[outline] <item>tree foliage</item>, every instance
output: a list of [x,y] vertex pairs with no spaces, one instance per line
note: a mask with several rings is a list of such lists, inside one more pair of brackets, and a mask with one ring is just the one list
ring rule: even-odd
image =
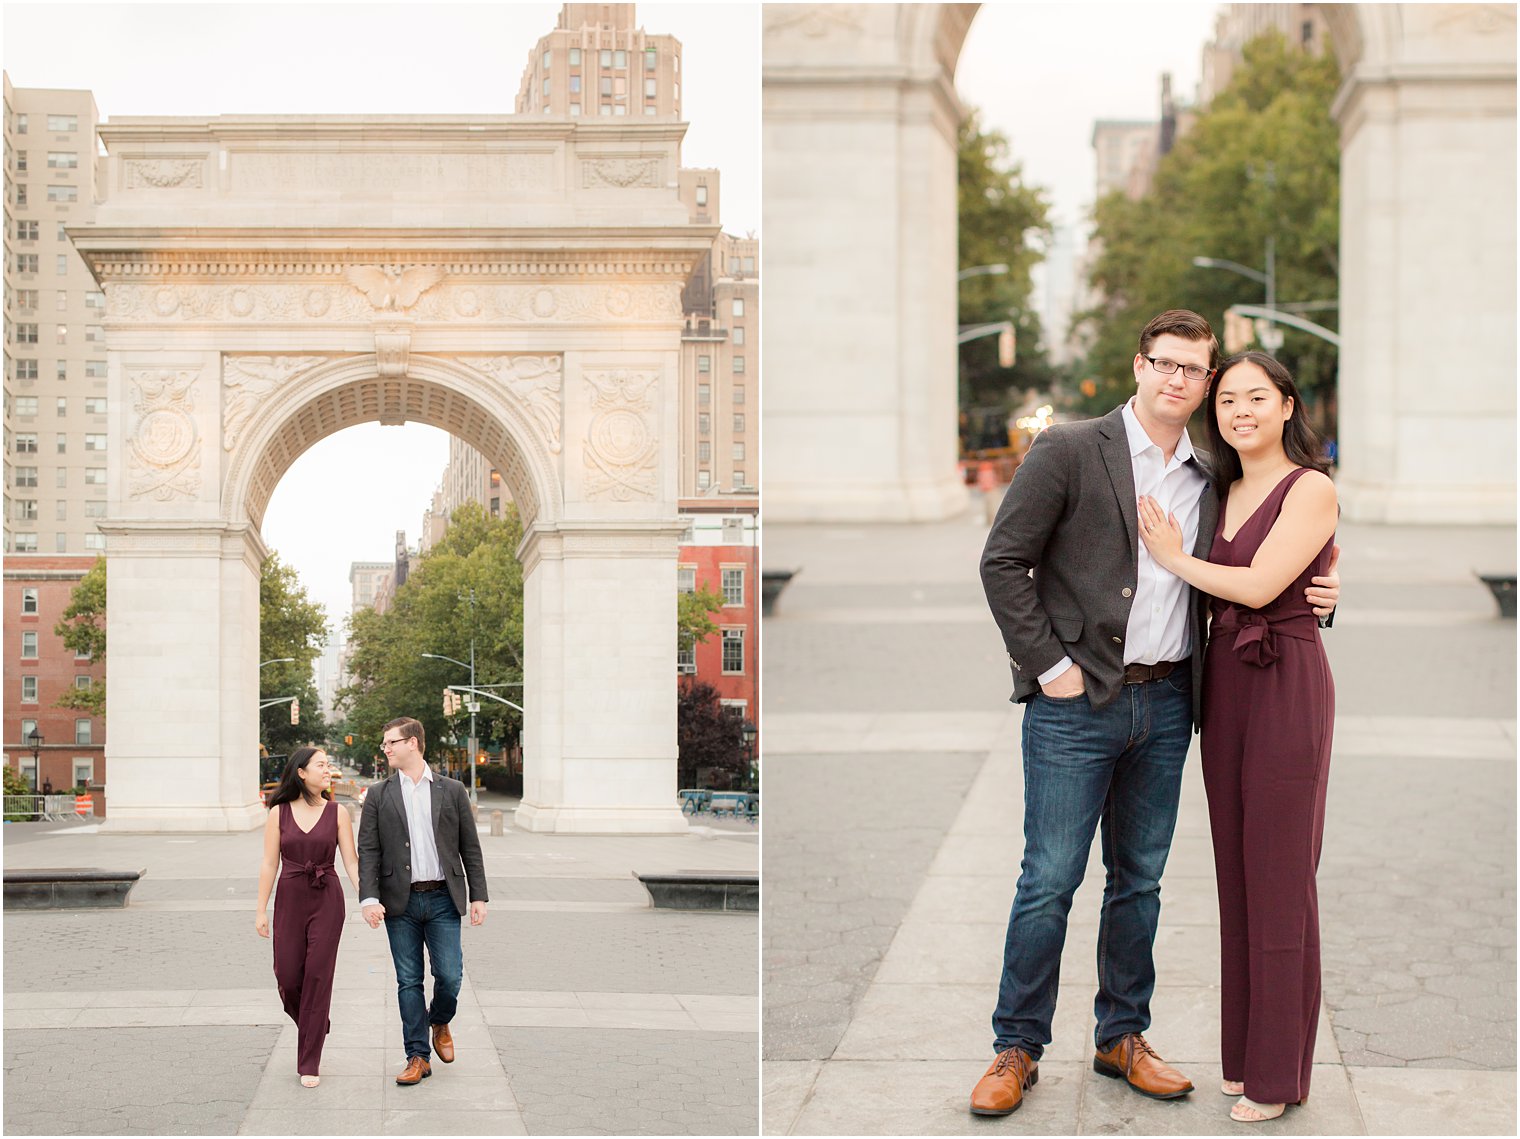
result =
[[[69,604],[54,627],[54,631],[66,648],[102,663],[106,656],[106,559],[100,556],[72,591]],[[56,706],[81,711],[93,716],[104,716],[106,711],[106,685],[94,684],[85,690],[70,686],[56,702]]]
[[327,643],[329,630],[324,607],[310,599],[295,568],[282,563],[277,554],[271,553],[260,568],[260,661],[293,658],[260,669],[259,684],[260,701],[289,696],[299,697],[299,723],[291,724],[289,703],[276,704],[260,711],[261,739],[271,754],[286,754],[298,745],[326,740],[327,726],[323,720],[313,676],[313,665]]
[[678,686],[677,709],[678,735],[678,788],[697,787],[726,790],[746,782],[748,778],[748,764],[742,734],[743,717],[737,710],[723,705],[718,692],[712,685],[687,677]]
[[705,585],[701,585],[692,592],[681,592],[678,597],[678,647],[685,651],[704,641],[719,628],[709,615],[723,608],[723,598],[721,593]]
[[1017,359],[1012,369],[999,367],[996,336],[971,341],[960,349],[961,373],[960,403],[963,408],[1002,405],[1010,408],[1009,391],[1049,387],[1054,377],[1043,347],[1041,321],[1032,307],[1032,270],[1044,257],[1051,229],[1046,191],[1023,181],[1022,164],[1012,158],[1009,140],[1000,131],[982,128],[978,112],[972,112],[960,125],[958,143],[958,262],[961,269],[1002,263],[1010,268],[1006,275],[977,275],[958,284],[959,318],[962,325],[1014,320],[1017,339]]
[[[515,554],[523,533],[516,509],[507,503],[500,518],[491,518],[480,504],[471,502],[456,510],[441,541],[424,554],[384,614],[362,608],[349,617],[349,684],[337,693],[345,712],[345,729],[356,741],[344,754],[357,761],[368,761],[376,754],[384,723],[399,716],[413,716],[425,726],[430,758],[438,759],[451,738],[463,744],[468,733],[468,712],[446,719],[443,713],[443,688],[469,684],[469,671],[447,661],[423,658],[426,652],[469,663],[473,633],[477,687],[523,681],[523,573]],[[503,744],[521,733],[521,713],[485,698],[476,722],[479,740]],[[522,703],[520,686],[490,689],[517,705]]]
[[[1194,256],[1229,260],[1263,271],[1267,236],[1275,237],[1277,303],[1333,300],[1338,296],[1339,134],[1329,110],[1340,81],[1334,53],[1316,56],[1295,49],[1274,31],[1246,44],[1243,63],[1228,85],[1159,163],[1150,194],[1135,202],[1118,193],[1105,196],[1095,207],[1096,233],[1102,248],[1089,277],[1103,299],[1080,317],[1094,335],[1084,372],[1099,388],[1082,409],[1094,415],[1111,409],[1133,390],[1132,364],[1139,331],[1150,317],[1169,308],[1190,308],[1206,316],[1223,340],[1224,312],[1232,303],[1261,304],[1264,286],[1234,272],[1193,266]],[[1309,334],[1283,326],[1285,341],[1278,355],[1296,376],[1311,406],[1333,389],[1337,354],[1331,345]],[[1335,329],[1336,312],[1330,310],[1305,313],[1308,319]]]

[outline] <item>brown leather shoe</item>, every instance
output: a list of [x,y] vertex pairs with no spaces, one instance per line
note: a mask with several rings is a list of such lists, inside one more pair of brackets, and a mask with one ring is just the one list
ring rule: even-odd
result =
[[429,1062],[420,1056],[413,1056],[408,1058],[405,1070],[394,1079],[398,1085],[413,1085],[430,1076],[431,1070]]
[[432,1040],[433,1048],[439,1060],[445,1063],[452,1063],[455,1057],[454,1046],[448,1024],[434,1024],[432,1028]]
[[1093,1070],[1110,1078],[1123,1078],[1135,1090],[1141,1094],[1154,1099],[1172,1099],[1188,1094],[1193,1090],[1193,1085],[1187,1078],[1164,1062],[1139,1033],[1129,1033],[1120,1038],[1109,1051],[1095,1052]]
[[1011,1048],[1001,1051],[973,1090],[970,1103],[971,1114],[998,1116],[1011,1114],[1021,1106],[1025,1091],[1039,1081],[1037,1063],[1021,1049]]

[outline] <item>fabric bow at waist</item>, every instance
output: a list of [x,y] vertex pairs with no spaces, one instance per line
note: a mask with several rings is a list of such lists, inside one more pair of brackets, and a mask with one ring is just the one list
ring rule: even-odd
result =
[[290,862],[285,864],[285,868],[281,875],[282,878],[294,877],[304,872],[311,887],[317,889],[325,889],[327,880],[335,877],[334,862],[320,863],[311,862],[299,863]]
[[1312,612],[1297,611],[1272,613],[1230,605],[1216,617],[1211,627],[1211,637],[1234,633],[1233,650],[1245,663],[1261,668],[1269,667],[1279,659],[1280,654],[1275,642],[1276,635],[1313,642],[1317,635],[1318,622]]

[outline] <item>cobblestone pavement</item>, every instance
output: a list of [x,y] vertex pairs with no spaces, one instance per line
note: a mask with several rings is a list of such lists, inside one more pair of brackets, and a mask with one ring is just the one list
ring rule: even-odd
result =
[[[987,1061],[1001,944],[1022,846],[1016,708],[1009,707],[1007,663],[975,575],[985,527],[965,518],[931,526],[770,527],[766,568],[802,567],[766,626],[767,771],[768,825],[804,842],[841,813],[815,788],[851,787],[851,813],[839,830],[864,817],[901,825],[914,853],[883,857],[864,830],[800,851],[793,841],[766,847],[764,1131],[768,1134],[1057,1133],[1207,1134],[1222,1131],[1229,1100],[1202,1092],[1171,1104],[1149,1102],[1090,1072],[1092,956],[1102,875],[1096,853],[1073,906],[1053,1042],[1026,1108],[1002,1121],[970,1117],[965,1098]],[[1320,891],[1324,993],[1312,1101],[1272,1126],[1290,1134],[1514,1134],[1516,632],[1471,573],[1514,569],[1514,529],[1342,526],[1343,606],[1325,640],[1337,682],[1337,723]],[[1218,1079],[1217,917],[1207,819],[1195,744],[1163,895],[1152,1041],[1204,1089]],[[798,985],[823,971],[810,952],[866,927],[873,943],[856,987],[831,988],[811,1034],[781,1016]],[[780,914],[815,881],[854,885],[789,924]]]
[[416,1088],[398,1088],[392,1080],[404,1059],[387,938],[359,920],[350,887],[320,1088],[303,1089],[295,1077],[295,1029],[279,1005],[269,947],[251,928],[260,835],[120,836],[85,828],[18,831],[5,827],[7,866],[92,865],[149,869],[125,910],[8,912],[4,922],[5,1131],[20,1134],[343,1134],[755,1133],[758,1126],[758,923],[754,914],[656,912],[631,872],[696,868],[754,869],[758,852],[753,831],[642,839],[482,834],[492,901],[487,923],[462,930],[466,976],[453,1026],[458,1058]]

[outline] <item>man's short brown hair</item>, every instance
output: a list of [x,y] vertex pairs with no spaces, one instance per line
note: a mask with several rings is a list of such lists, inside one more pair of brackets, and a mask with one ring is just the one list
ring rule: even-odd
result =
[[1162,335],[1174,335],[1189,341],[1207,341],[1209,348],[1209,368],[1211,372],[1217,368],[1219,361],[1219,344],[1207,320],[1196,312],[1176,309],[1166,311],[1151,319],[1142,330],[1139,339],[1139,353],[1149,357],[1155,340]]
[[401,734],[402,738],[414,738],[417,742],[419,752],[425,752],[425,731],[423,726],[418,720],[408,717],[399,717],[383,725],[382,734],[394,728],[399,729]]

